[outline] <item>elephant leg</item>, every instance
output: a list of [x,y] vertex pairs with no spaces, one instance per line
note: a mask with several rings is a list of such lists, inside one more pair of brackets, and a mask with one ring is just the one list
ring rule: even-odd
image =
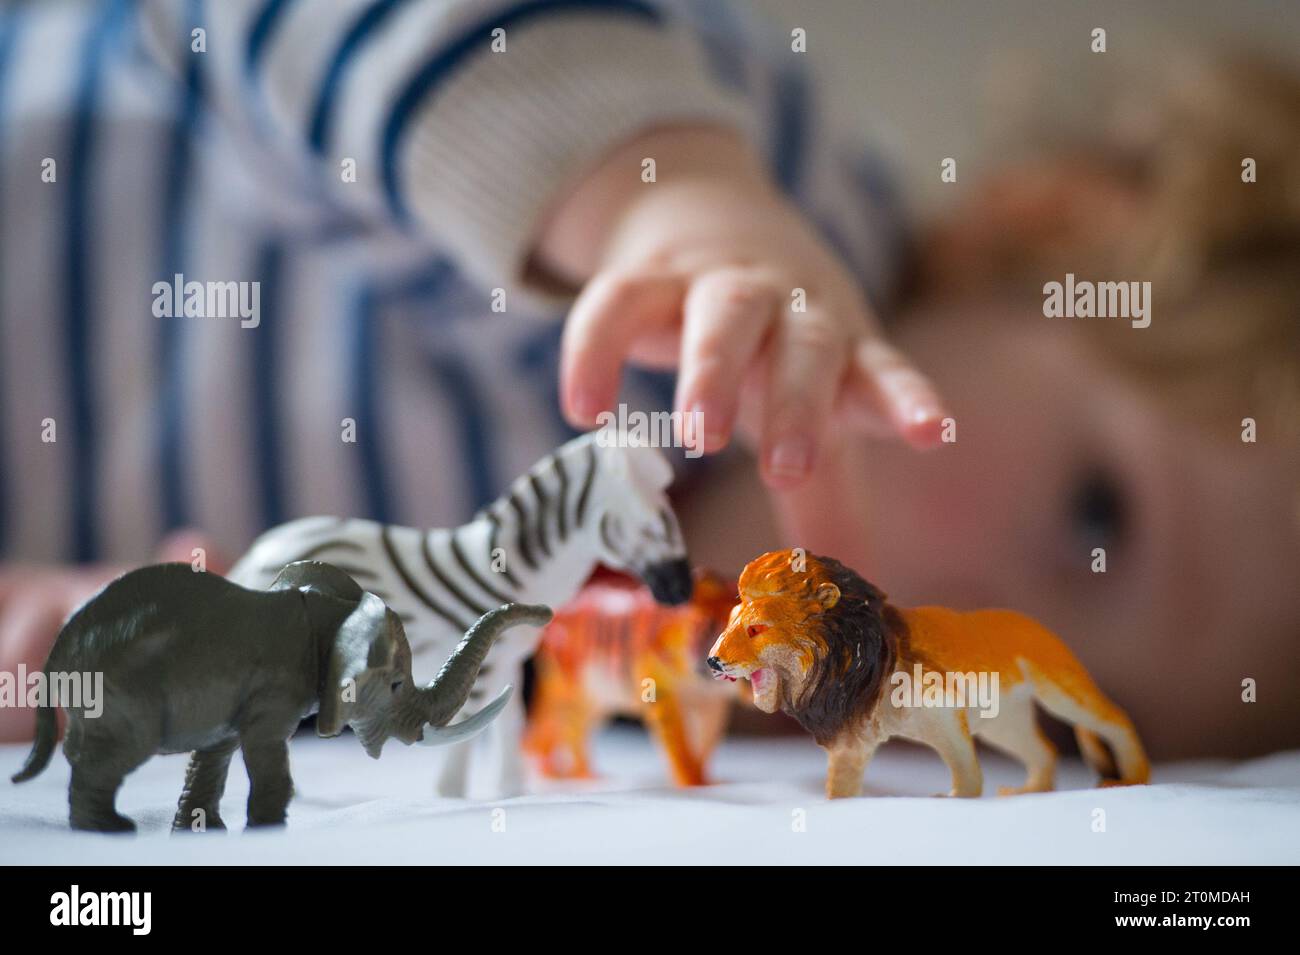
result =
[[242,745],[244,759],[250,780],[250,791],[247,807],[247,825],[251,827],[281,825],[285,823],[287,807],[293,793],[288,757],[288,741],[284,739],[252,741],[243,738]]
[[235,737],[212,747],[193,753],[188,766],[184,786],[172,826],[174,832],[220,830],[226,828],[219,812],[219,804],[225,789],[230,760],[239,743]]
[[521,694],[515,693],[492,725],[491,729],[497,765],[497,795],[507,798],[520,795],[526,791],[526,772],[522,749],[522,741],[525,725],[525,713]]
[[436,786],[437,794],[445,797],[460,798],[466,795],[468,788],[468,778],[471,749],[477,740],[472,739],[467,741],[455,744],[449,747],[440,770]]
[[69,732],[75,739],[75,745],[68,757],[72,767],[69,791],[70,825],[73,829],[107,832],[134,832],[136,827],[133,821],[117,812],[115,806],[116,795],[126,775],[147,760],[152,753],[152,748],[140,753],[144,746],[127,748],[121,737],[104,732],[92,733],[78,720],[69,720],[77,726]]
[[73,768],[69,792],[70,816],[70,825],[72,829],[107,832],[133,832],[137,828],[133,821],[117,812],[115,806],[116,795],[126,773],[114,767],[90,767],[83,765]]

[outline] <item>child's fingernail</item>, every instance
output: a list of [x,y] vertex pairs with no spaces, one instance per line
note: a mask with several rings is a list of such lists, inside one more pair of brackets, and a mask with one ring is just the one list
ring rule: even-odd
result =
[[768,471],[774,477],[802,477],[809,471],[811,464],[811,446],[807,439],[802,437],[790,437],[779,441],[768,456]]
[[691,417],[691,425],[696,435],[702,437],[706,448],[715,449],[724,445],[729,432],[730,423],[717,405],[707,402],[695,402],[686,413]]
[[918,448],[928,448],[937,445],[942,439],[945,418],[942,409],[933,406],[923,405],[911,408],[904,417],[901,433],[907,442]]
[[927,423],[926,422],[939,418],[938,408],[928,405],[914,405],[907,413],[906,418],[909,423],[914,425]]

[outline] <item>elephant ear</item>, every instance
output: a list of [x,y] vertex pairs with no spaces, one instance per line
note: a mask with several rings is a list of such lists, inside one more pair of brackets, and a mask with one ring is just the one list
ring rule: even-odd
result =
[[355,604],[361,600],[364,592],[360,586],[347,574],[330,564],[318,561],[302,560],[287,565],[282,569],[268,589],[274,591],[293,589],[308,590]]
[[393,661],[397,648],[395,634],[387,619],[389,611],[381,599],[373,594],[362,592],[356,607],[345,617],[335,633],[328,659],[317,720],[317,732],[320,737],[337,736],[353,716],[361,690],[362,678],[368,670],[388,667]]

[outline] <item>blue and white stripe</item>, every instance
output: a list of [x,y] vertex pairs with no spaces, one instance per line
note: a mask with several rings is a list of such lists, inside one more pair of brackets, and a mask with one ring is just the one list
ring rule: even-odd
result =
[[[769,155],[784,188],[810,209],[852,265],[877,282],[894,224],[847,212],[844,195],[862,196],[861,208],[885,209],[875,164],[833,151],[801,62],[778,43],[759,56],[722,0],[693,4],[655,0],[538,0],[461,4],[428,0],[0,0],[0,559],[141,561],[167,529],[190,525],[207,529],[233,555],[263,529],[305,514],[334,513],[417,526],[454,526],[498,493],[507,480],[571,435],[558,414],[555,381],[559,315],[493,314],[488,293],[457,267],[453,237],[412,233],[401,225],[408,208],[401,157],[410,125],[498,24],[520,30],[551,16],[614,17],[655,30],[693,20],[719,83],[752,99],[767,131]],[[260,325],[242,329],[237,319],[155,318],[151,286],[177,274],[192,280],[261,282]],[[637,376],[626,397],[634,405],[664,407],[672,388],[664,376]],[[354,157],[361,172],[355,185],[339,184],[339,161]],[[207,54],[190,52],[193,28],[207,30]],[[57,182],[39,179],[45,157],[57,162]],[[57,442],[41,442],[44,419],[56,422]],[[341,440],[344,418],[356,421],[356,443]]]

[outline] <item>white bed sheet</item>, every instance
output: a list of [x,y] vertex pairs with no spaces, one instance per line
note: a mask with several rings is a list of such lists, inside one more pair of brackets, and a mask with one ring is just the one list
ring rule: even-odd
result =
[[[118,806],[140,825],[135,837],[70,832],[66,820],[67,763],[59,752],[43,775],[18,787],[8,782],[28,747],[0,746],[0,864],[306,864],[705,863],[994,864],[998,863],[1119,864],[1300,863],[1300,751],[1237,764],[1203,763],[1158,766],[1151,787],[1093,789],[1089,772],[1077,762],[1062,764],[1057,793],[973,800],[936,799],[927,795],[947,788],[946,771],[929,751],[893,744],[880,751],[867,773],[869,798],[828,802],[822,795],[823,757],[809,739],[728,739],[713,761],[716,785],[687,791],[666,784],[662,763],[641,731],[617,726],[600,735],[594,753],[603,778],[582,784],[538,783],[538,793],[499,802],[434,798],[430,750],[389,745],[379,762],[368,759],[353,740],[294,739],[291,758],[297,790],[287,830],[241,834],[248,780],[237,757],[222,810],[231,832],[173,838],[167,831],[181,785],[185,757],[157,757],[127,779]],[[986,790],[1020,782],[1020,770],[993,754],[984,753]],[[1104,811],[1104,831],[1095,831],[1098,810]]]

